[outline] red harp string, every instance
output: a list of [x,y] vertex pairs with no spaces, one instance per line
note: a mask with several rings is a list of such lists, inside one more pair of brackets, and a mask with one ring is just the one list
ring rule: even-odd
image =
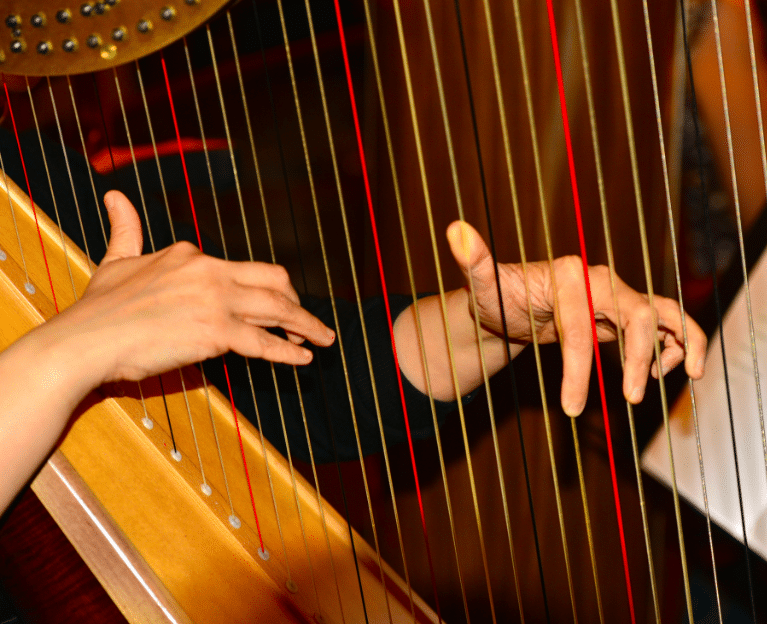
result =
[[546,0],[549,26],[557,80],[564,133],[577,228],[591,323],[593,347],[597,373],[611,476],[620,540],[627,594],[632,624],[635,624],[636,620],[627,554],[626,541],[621,508],[607,403],[594,309],[589,277],[587,256],[582,216],[567,108],[562,68],[552,0]]

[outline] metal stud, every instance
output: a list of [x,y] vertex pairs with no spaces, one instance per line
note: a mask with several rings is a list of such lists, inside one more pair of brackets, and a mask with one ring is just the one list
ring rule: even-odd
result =
[[57,11],[56,15],[56,19],[59,23],[64,24],[68,23],[71,19],[72,15],[70,9],[65,9]]
[[77,40],[70,38],[65,40],[62,44],[62,49],[66,52],[73,52],[77,50]]
[[87,46],[94,49],[100,46],[102,41],[101,37],[97,34],[91,34],[86,41]]
[[12,41],[10,45],[10,50],[15,53],[20,53],[26,51],[26,45],[22,39],[17,39]]
[[6,18],[5,22],[6,26],[12,29],[18,28],[21,24],[21,17],[17,14],[11,14]]
[[37,52],[42,55],[46,55],[50,53],[53,49],[52,45],[50,41],[40,41],[36,47]]
[[30,21],[31,25],[37,28],[45,27],[46,23],[46,19],[45,14],[41,13],[36,13],[31,17]]
[[160,17],[166,21],[170,21],[175,18],[176,14],[176,9],[171,6],[167,6],[160,10]]
[[140,33],[145,34],[151,31],[153,26],[149,20],[143,19],[137,23],[137,29]]
[[93,11],[94,7],[92,3],[85,3],[81,5],[80,10],[81,15],[85,16],[86,17],[90,17],[93,13]]
[[111,35],[113,40],[119,42],[124,40],[127,36],[127,32],[125,28],[121,26],[114,29]]

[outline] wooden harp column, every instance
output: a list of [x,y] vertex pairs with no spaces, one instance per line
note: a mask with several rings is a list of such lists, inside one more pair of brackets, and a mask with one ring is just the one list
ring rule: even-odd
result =
[[[186,399],[177,373],[141,385],[154,426],[146,432],[141,397],[107,397],[78,417],[54,460],[64,455],[165,588],[156,591],[162,610],[177,607],[195,622],[301,621],[352,622],[373,621],[437,621],[435,593],[445,621],[496,620],[557,621],[630,621],[619,545],[603,445],[584,445],[583,463],[595,541],[590,549],[572,440],[602,436],[600,417],[589,410],[577,435],[558,408],[556,368],[546,386],[552,434],[547,440],[540,404],[515,410],[506,376],[491,387],[503,468],[500,472],[485,399],[477,398],[467,412],[469,455],[477,484],[472,492],[458,416],[444,427],[446,463],[440,467],[434,442],[417,445],[432,561],[427,560],[408,450],[392,448],[388,461],[369,459],[362,464],[373,483],[375,530],[368,514],[364,488],[353,494],[355,526],[381,553],[353,533],[356,555],[352,555],[346,521],[247,423],[240,424],[268,559],[263,560],[244,475],[229,483],[218,465],[241,465],[235,424],[226,399],[204,385],[196,370],[185,371]],[[501,260],[519,260],[518,221],[529,259],[569,253],[579,253],[547,16],[542,3],[468,1],[460,5],[484,174],[480,175],[455,7],[449,3],[349,3],[344,9],[353,23],[345,35],[358,54],[350,69],[364,123],[361,127],[389,292],[411,291],[397,204],[403,205],[417,291],[439,289],[434,254],[439,258],[446,284],[461,284],[443,243],[433,253],[425,209],[428,196],[438,237],[459,212],[485,233],[493,227]],[[300,236],[307,240],[319,213],[326,228],[334,294],[352,296],[349,256],[353,257],[362,294],[379,294],[380,285],[336,22],[312,38],[295,37],[287,54],[278,30],[264,58],[280,67],[269,78],[275,91],[267,97],[258,47],[238,66],[230,52],[229,25],[234,14],[239,46],[253,36],[252,7],[243,2],[222,9],[206,0],[178,4],[170,20],[162,15],[169,6],[123,0],[87,5],[105,15],[82,16],[73,4],[70,24],[110,23],[91,50],[84,30],[71,57],[63,48],[65,24],[55,24],[58,7],[45,10],[52,51],[40,53],[28,3],[3,3],[2,15],[19,16],[23,37],[3,31],[4,73],[35,75],[76,73],[145,56],[142,38],[170,41],[211,19],[193,36],[192,67],[206,54],[208,32],[222,63],[203,64],[194,93],[186,73],[186,41],[162,52],[180,78],[170,86],[189,114],[198,95],[213,108],[202,116],[208,143],[228,147],[219,97],[222,85],[242,189],[193,190],[210,237],[218,236],[213,203],[237,207],[238,193],[254,199],[247,216],[258,247],[268,250],[260,200],[272,219],[273,258],[293,269],[294,282],[300,282],[299,262],[308,267],[310,293],[328,293],[318,242],[305,244],[301,260],[288,247],[294,244],[281,170],[286,169]],[[617,272],[634,288],[646,290],[635,210],[630,150],[635,148],[643,208],[654,256],[652,275],[658,292],[669,279],[666,179],[676,202],[680,83],[678,21],[675,3],[655,3],[650,16],[669,170],[662,169],[642,2],[623,1],[611,11],[605,2],[554,2],[591,264],[607,260],[600,206],[604,198],[612,232]],[[55,312],[40,258],[29,272],[36,292],[29,296],[13,218],[16,214],[26,251],[38,237],[25,195],[9,183],[10,209],[1,208],[0,248],[7,253],[2,282],[10,303],[4,323],[18,334]],[[620,481],[628,543],[636,621],[652,621],[654,606],[664,601],[662,584],[652,590],[630,449]],[[98,74],[107,131],[118,144],[148,139],[146,116],[134,67]],[[92,267],[41,215],[43,242],[62,284],[55,291],[63,307],[84,287]],[[154,123],[158,141],[175,141],[157,53],[136,65],[149,80],[149,101],[162,102],[161,123]],[[239,73],[242,68],[263,178],[258,180],[240,106]],[[629,75],[636,147],[629,149],[620,86],[622,69]],[[495,80],[500,81],[517,185],[510,187]],[[600,196],[586,89],[592,89],[605,196]],[[167,458],[172,444],[165,422],[164,396],[178,424],[182,462]],[[541,400],[532,354],[517,372],[522,390]],[[568,539],[564,550],[552,480],[552,458],[558,463],[560,496]],[[60,109],[69,111],[70,79],[53,79],[51,92]],[[54,463],[43,470],[35,486],[41,493],[70,469]],[[175,217],[189,208],[183,187],[170,192]],[[352,249],[348,250],[338,207],[340,191],[346,206]],[[501,508],[499,474],[504,475],[513,539]],[[237,208],[222,212],[227,229],[244,230]],[[619,60],[612,29],[618,14],[621,47],[634,52]],[[324,70],[326,111],[317,89],[315,61]],[[593,84],[585,83],[580,43],[583,34]],[[522,466],[517,422],[520,417],[527,446],[527,467]],[[535,554],[528,493],[536,514],[540,555]],[[200,465],[208,467],[211,495],[200,494]],[[17,116],[28,116],[24,92],[11,98]],[[481,517],[488,565],[483,569],[476,517]],[[448,525],[443,473],[450,487],[454,524]],[[130,619],[136,607],[110,588],[116,602]],[[453,187],[448,134],[452,143],[461,200]],[[84,148],[71,123],[63,134],[76,150]],[[273,20],[272,28],[296,28],[299,16]],[[400,34],[404,37],[413,96],[405,79]],[[509,540],[517,550],[517,582],[512,580]],[[34,99],[49,101],[47,79],[35,88]],[[82,106],[84,83],[73,77],[75,101]],[[56,122],[50,114],[41,124],[56,141]],[[273,129],[269,97],[284,116]],[[183,133],[201,137],[193,113]],[[378,97],[378,69],[386,100],[386,120]],[[330,1],[310,7],[316,14],[334,12]],[[303,128],[297,126],[294,98],[301,100]],[[221,462],[217,456],[216,436],[229,450]],[[343,469],[348,474],[360,481],[360,463]],[[338,478],[319,468],[320,485]],[[484,212],[484,184],[490,208],[491,227]],[[625,431],[625,405],[614,415]],[[63,249],[76,269],[70,281]],[[331,485],[319,488],[341,504]],[[419,162],[415,133],[426,150]],[[541,211],[551,223],[548,244]],[[135,621],[162,621],[159,615],[145,615]],[[257,9],[267,14],[272,3],[257,3]],[[495,23],[488,37],[487,7]],[[123,177],[134,175],[130,156]],[[92,56],[82,66],[67,60]],[[402,567],[401,538],[409,563]],[[281,130],[285,153],[274,139]],[[23,38],[24,51],[11,50]],[[235,529],[228,516],[242,519]],[[120,101],[113,85],[123,85]],[[307,163],[315,178],[307,183]]]

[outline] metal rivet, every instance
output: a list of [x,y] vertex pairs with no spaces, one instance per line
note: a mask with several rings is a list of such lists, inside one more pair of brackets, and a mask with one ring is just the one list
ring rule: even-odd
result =
[[185,3],[190,6],[198,5],[200,2],[200,0],[185,0]]
[[15,53],[20,53],[25,51],[26,46],[23,40],[18,39],[11,42],[10,46],[10,50]]
[[20,38],[22,36],[22,32],[21,30],[17,28],[12,31],[12,37],[16,38]]
[[12,29],[18,28],[21,24],[21,19],[19,15],[15,14],[11,14],[6,18],[5,22],[6,26]]
[[99,15],[103,15],[108,9],[107,5],[103,2],[97,2],[94,7],[95,12]]
[[174,8],[170,6],[167,6],[160,10],[160,16],[164,21],[169,21],[175,18],[176,12]]
[[102,41],[100,36],[96,34],[91,34],[86,41],[87,46],[90,48],[96,48],[100,46]]
[[113,40],[118,42],[122,41],[126,38],[127,32],[125,28],[121,26],[113,30],[111,35]]
[[71,38],[66,40],[62,43],[62,47],[65,52],[73,52],[77,50],[77,41]]
[[51,42],[47,41],[42,41],[37,44],[36,49],[38,53],[44,55],[49,54],[52,50],[52,46]]
[[32,16],[30,20],[31,25],[37,28],[42,27],[46,25],[46,19],[44,13],[37,13]]
[[89,3],[83,3],[80,8],[80,12],[83,16],[88,17],[92,15],[93,13],[93,4]]
[[56,14],[56,19],[59,23],[64,24],[68,23],[71,19],[72,15],[70,9],[59,10]]
[[150,20],[143,19],[138,22],[137,26],[137,30],[141,33],[147,33],[152,30],[153,25]]
[[118,2],[120,0],[105,0],[105,4],[110,7],[114,7]]

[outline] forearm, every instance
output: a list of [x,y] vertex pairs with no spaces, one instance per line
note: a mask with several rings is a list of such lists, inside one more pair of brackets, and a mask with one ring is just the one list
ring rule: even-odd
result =
[[0,354],[0,476],[0,512],[4,509],[45,459],[64,429],[71,414],[94,384],[84,369],[80,370],[87,358],[68,341],[59,339],[54,328],[43,326],[21,338]]
[[[492,376],[507,364],[508,358],[506,344],[501,337],[480,327],[478,335],[474,317],[470,314],[469,291],[464,288],[446,293],[444,311],[438,294],[418,300],[418,312],[423,340],[422,352],[415,306],[411,305],[396,320],[394,330],[400,368],[412,384],[422,392],[426,393],[430,390],[433,397],[439,400],[447,401],[456,400],[456,384],[459,396],[464,396],[482,384],[484,379],[481,355],[483,355],[487,375]],[[521,351],[525,343],[512,341],[508,345],[512,359]],[[427,360],[424,365],[423,352]]]

